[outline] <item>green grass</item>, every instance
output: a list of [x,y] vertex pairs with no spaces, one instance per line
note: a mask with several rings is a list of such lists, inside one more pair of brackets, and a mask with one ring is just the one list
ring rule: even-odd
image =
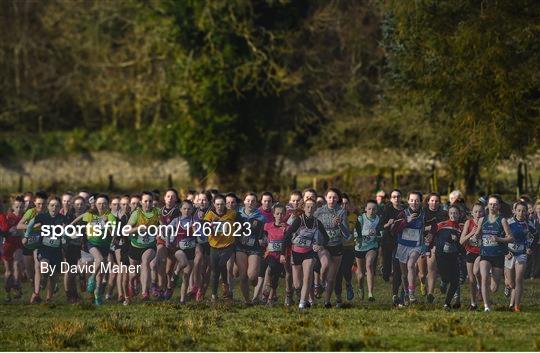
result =
[[[470,312],[463,309],[449,313],[441,310],[442,295],[437,292],[437,304],[419,304],[412,307],[393,309],[390,304],[390,286],[377,277],[375,303],[361,302],[355,298],[352,307],[337,309],[313,308],[303,313],[294,308],[257,306],[245,308],[237,304],[220,303],[214,306],[208,303],[180,305],[172,303],[137,303],[127,307],[115,303],[96,307],[90,304],[88,298],[84,304],[69,305],[65,303],[64,295],[60,292],[51,304],[27,305],[29,289],[26,283],[24,301],[0,305],[0,350],[15,350],[124,351],[249,350],[283,351],[342,350],[487,350],[528,351],[540,349],[540,300],[537,295],[540,289],[539,280],[527,281],[522,313],[509,312],[504,309],[507,302],[500,292],[495,296],[496,310],[490,313]],[[467,304],[467,291],[464,287],[463,303]],[[281,301],[283,293],[281,287],[279,291]]]

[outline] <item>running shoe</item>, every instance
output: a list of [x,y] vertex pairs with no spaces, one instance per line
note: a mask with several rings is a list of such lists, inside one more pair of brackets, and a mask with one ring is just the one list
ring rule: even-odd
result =
[[521,312],[521,310],[519,306],[515,306],[514,308],[514,312]]
[[351,285],[350,283],[346,285],[347,296],[347,300],[350,301],[352,301],[354,298],[354,292],[352,284]]
[[155,298],[159,297],[159,288],[157,284],[158,283],[152,283],[151,288],[151,290],[152,296],[157,297]]
[[427,303],[431,304],[434,303],[435,299],[434,295],[430,293],[427,296]]
[[294,293],[290,292],[286,294],[285,299],[284,305],[287,307],[289,307],[292,303],[293,300],[292,299],[293,294]]
[[474,304],[470,304],[468,310],[471,311],[477,311],[478,308],[477,305]]
[[314,294],[317,299],[320,299],[322,295],[322,290],[321,285],[317,284],[315,285],[314,286]]
[[33,293],[31,298],[30,303],[32,304],[36,303],[35,304],[41,303],[42,300],[40,296],[38,295],[40,294]]
[[298,308],[301,310],[303,310],[307,308],[306,302],[304,301],[300,301]]
[[332,304],[329,302],[325,302],[324,307],[325,308],[330,309],[328,308],[332,308]]
[[368,301],[373,302],[375,301],[375,297],[374,299],[373,295],[369,295],[368,297]]
[[12,297],[15,299],[20,299],[22,296],[23,295],[22,290],[20,285],[17,285],[15,288],[15,295]]
[[365,296],[365,293],[363,288],[358,288],[358,292],[360,300],[364,300]]
[[450,311],[451,310],[450,305],[446,304],[444,304],[443,309],[443,310],[448,311]]
[[103,301],[101,295],[97,295],[94,300],[94,304],[97,305],[102,305],[103,303]]
[[167,288],[164,293],[163,297],[165,300],[169,300],[172,296],[173,292],[173,289],[171,288]]
[[94,276],[90,276],[87,281],[86,291],[93,294],[95,289],[95,278]]
[[336,301],[336,308],[341,308],[343,305],[341,301]]
[[398,296],[397,295],[393,295],[392,297],[392,301],[393,305],[397,307],[398,305],[399,307],[400,301],[400,300]]
[[204,296],[203,297],[203,293],[202,290],[198,289],[196,293],[196,300],[197,302],[201,302],[202,301]]
[[409,302],[410,304],[414,304],[418,301],[417,300],[414,293],[412,292],[410,292],[408,296],[409,298]]
[[491,309],[489,307],[485,307],[484,310],[484,312],[491,312]]
[[144,302],[148,302],[150,299],[150,295],[146,292],[147,293],[143,293],[142,296],[142,301]]

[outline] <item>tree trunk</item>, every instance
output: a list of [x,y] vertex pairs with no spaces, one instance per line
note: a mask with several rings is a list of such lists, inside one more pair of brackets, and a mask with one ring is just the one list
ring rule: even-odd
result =
[[464,172],[466,191],[466,195],[471,195],[476,193],[476,186],[479,170],[479,161],[476,159],[468,159],[465,164]]

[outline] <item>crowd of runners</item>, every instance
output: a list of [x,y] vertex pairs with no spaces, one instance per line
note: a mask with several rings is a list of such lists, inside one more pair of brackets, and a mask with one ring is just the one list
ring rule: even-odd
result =
[[[325,308],[338,307],[356,300],[376,301],[380,296],[391,296],[395,307],[416,304],[421,297],[424,303],[436,303],[436,294],[440,291],[444,310],[459,309],[462,301],[469,301],[468,310],[492,310],[491,294],[503,286],[509,310],[520,311],[524,289],[524,278],[540,276],[540,201],[535,202],[525,195],[511,205],[496,195],[485,196],[468,206],[459,191],[450,192],[448,203],[442,203],[440,194],[432,193],[425,196],[415,191],[404,194],[396,188],[387,196],[384,191],[377,192],[376,198],[356,206],[348,195],[332,187],[320,196],[314,188],[291,192],[286,202],[277,201],[271,192],[255,193],[249,192],[240,197],[233,193],[222,194],[215,190],[201,192],[189,191],[181,197],[175,189],[168,189],[160,196],[158,191],[116,196],[82,192],[50,196],[42,192],[30,193],[14,197],[0,218],[6,301],[20,301],[24,291],[31,292],[31,304],[51,300],[56,293],[64,291],[69,303],[81,302],[82,292],[91,293],[95,305],[116,301],[128,306],[137,298],[143,301],[166,300],[179,302],[233,300],[234,287],[238,286],[241,301],[247,305],[296,305],[301,309],[308,309],[319,301]],[[44,228],[53,225],[82,225],[83,235],[45,236]],[[96,236],[96,228],[107,223],[126,231],[127,237],[117,232]],[[392,285],[392,293],[383,293],[374,286],[376,275]],[[148,226],[171,225],[176,232],[151,235]],[[461,298],[461,288],[464,284],[469,287],[469,299]],[[278,296],[279,283],[284,287]],[[60,271],[64,267],[75,270]]]

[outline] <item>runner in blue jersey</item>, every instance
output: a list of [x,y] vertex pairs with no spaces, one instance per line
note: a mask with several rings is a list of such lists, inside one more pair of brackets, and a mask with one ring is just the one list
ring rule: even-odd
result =
[[480,261],[481,283],[481,291],[485,307],[484,311],[488,312],[491,311],[490,294],[498,289],[500,278],[503,271],[504,263],[504,258],[508,251],[507,244],[513,242],[514,240],[506,219],[500,215],[500,200],[493,195],[488,198],[488,214],[479,220],[479,226],[476,231],[475,235],[480,241]]
[[399,261],[402,274],[403,283],[408,285],[408,295],[410,303],[416,303],[415,291],[416,273],[416,263],[424,248],[425,214],[421,208],[422,194],[417,191],[409,192],[408,203],[409,207],[401,212],[394,224],[393,230],[396,235],[398,245],[395,256]]
[[262,244],[262,232],[266,219],[261,213],[257,207],[257,195],[251,191],[245,195],[244,202],[244,206],[240,209],[239,214],[243,222],[249,222],[251,226],[251,230],[249,236],[242,236],[237,238],[235,251],[236,255],[235,261],[239,271],[240,285],[245,304],[252,304],[249,294],[249,283],[256,285],[258,280],[260,261],[264,251]]
[[509,251],[505,260],[505,281],[511,290],[509,308],[517,312],[521,311],[520,306],[523,294],[524,280],[524,276],[527,263],[527,256],[532,254],[532,250],[536,245],[538,236],[534,226],[528,219],[527,214],[528,208],[526,203],[521,201],[516,203],[514,210],[514,216],[508,220],[508,225],[514,237],[514,242],[508,244]]

